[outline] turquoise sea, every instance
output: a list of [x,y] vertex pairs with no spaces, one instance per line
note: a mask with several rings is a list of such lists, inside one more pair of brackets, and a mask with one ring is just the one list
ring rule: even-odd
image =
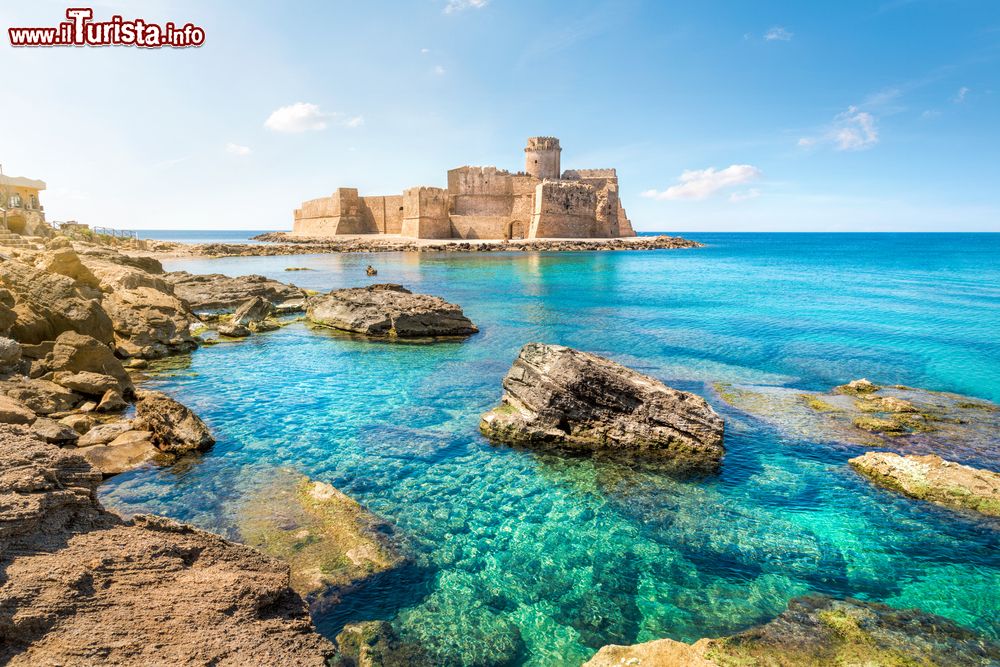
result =
[[[367,284],[366,264],[378,267],[378,281],[394,282],[459,303],[482,332],[466,341],[428,345],[375,343],[295,325],[241,342],[200,349],[182,366],[152,381],[199,412],[218,436],[218,445],[201,459],[166,468],[145,468],[111,479],[101,488],[102,501],[120,511],[164,514],[233,536],[239,505],[276,466],[290,466],[336,486],[392,522],[411,540],[416,566],[363,592],[316,621],[331,637],[346,621],[390,619],[405,639],[419,640],[444,665],[578,665],[603,645],[668,637],[688,641],[735,632],[771,619],[795,596],[811,592],[863,598],[937,613],[1000,641],[1000,530],[996,524],[876,489],[851,471],[845,462],[862,451],[795,439],[725,405],[711,389],[714,381],[779,385],[819,390],[857,378],[961,393],[1000,402],[1000,234],[688,234],[707,248],[656,252],[351,254],[174,261],[167,268],[196,272],[259,273],[318,291]],[[478,416],[499,401],[502,378],[523,342],[556,342],[601,354],[707,398],[726,420],[726,459],[718,476],[684,480],[647,466],[528,452],[488,444],[477,432]],[[287,266],[307,266],[316,271],[285,273]],[[1000,471],[1000,457],[986,463]]]

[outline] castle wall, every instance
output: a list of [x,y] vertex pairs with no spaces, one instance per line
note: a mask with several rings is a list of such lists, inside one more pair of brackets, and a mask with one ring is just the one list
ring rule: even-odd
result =
[[369,233],[397,234],[401,232],[404,210],[404,199],[402,195],[391,195],[387,196],[367,196],[361,198],[360,205],[368,227],[375,230]]
[[402,221],[401,230],[402,235],[417,238],[442,239],[452,238],[452,229],[449,217],[449,200],[448,191],[440,188],[424,187],[416,187],[404,191],[403,196],[404,216]]
[[525,150],[525,172],[540,179],[558,179],[560,175],[561,148],[558,139],[553,137],[530,137]]
[[[468,239],[503,239],[509,231],[509,224],[511,220],[508,215],[498,216],[468,215],[451,215],[450,219],[451,225],[451,234],[453,238]],[[525,219],[524,230],[527,226],[527,219]]]
[[595,211],[597,200],[594,188],[588,184],[576,181],[562,181],[546,180],[537,186],[534,201],[535,206],[529,231],[528,238],[576,238],[595,237],[596,228]]
[[466,166],[448,171],[448,190],[450,197],[450,213],[459,216],[506,216],[510,214],[512,202],[511,191],[511,175],[507,171],[498,170],[494,167],[470,167]]

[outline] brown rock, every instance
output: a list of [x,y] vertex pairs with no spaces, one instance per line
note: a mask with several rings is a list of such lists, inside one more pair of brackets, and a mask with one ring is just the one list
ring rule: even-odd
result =
[[34,421],[31,427],[31,431],[47,442],[63,446],[72,445],[78,440],[79,434],[71,428],[52,419],[44,417],[40,417]]
[[99,287],[100,282],[94,274],[85,266],[81,262],[79,257],[72,247],[65,247],[51,248],[48,252],[42,253],[36,261],[35,266],[44,271],[65,276],[70,278],[79,284],[94,288]]
[[81,435],[85,434],[92,428],[94,421],[92,417],[82,414],[71,414],[59,419],[59,423],[69,427]]
[[314,324],[370,336],[397,338],[418,338],[444,336],[467,336],[479,331],[464,315],[460,307],[433,296],[413,293],[399,285],[391,284],[381,284],[365,287],[336,290],[326,295],[310,298],[306,304],[307,316]]
[[127,431],[108,443],[83,448],[78,451],[94,468],[98,470],[106,477],[122,473],[154,458],[157,452],[150,439],[151,434],[147,431]]
[[152,442],[161,451],[174,454],[206,450],[214,444],[215,440],[208,428],[201,419],[185,406],[161,392],[153,391],[140,391],[137,397],[135,426],[152,432]]
[[936,455],[904,456],[888,452],[868,452],[848,461],[854,469],[878,484],[911,497],[954,508],[969,509],[991,516],[1000,516],[1000,474],[947,461]]
[[89,336],[73,332],[62,333],[56,340],[51,356],[47,358],[48,367],[53,371],[90,372],[108,375],[118,380],[120,390],[126,395],[132,392],[133,384],[130,376],[108,346]]
[[109,389],[102,397],[96,408],[96,412],[117,412],[125,409],[128,405],[120,392],[116,389]]
[[61,371],[54,374],[53,381],[61,386],[88,396],[103,396],[107,391],[121,388],[118,379],[108,375],[86,371],[76,373],[69,371]]
[[128,664],[141,665],[322,665],[333,652],[332,644],[314,632],[302,599],[288,587],[288,566],[255,550],[183,524],[156,517],[140,516],[127,521],[102,509],[94,494],[101,477],[82,457],[32,437],[16,427],[0,426],[0,538],[5,546],[0,552],[0,663],[14,665]]
[[668,387],[659,381],[601,357],[561,346],[530,343],[525,345],[503,381],[504,393],[501,406],[483,415],[479,429],[494,441],[533,446],[552,446],[591,451],[603,450],[657,456],[681,463],[715,467],[723,458],[723,421],[702,397]]
[[218,325],[217,330],[220,335],[232,338],[242,338],[250,336],[252,332],[245,326],[237,324],[226,323]]
[[585,663],[584,667],[717,667],[717,663],[705,659],[701,654],[701,648],[669,639],[661,639],[631,646],[609,645],[601,648],[593,658]]
[[105,444],[112,441],[120,435],[134,429],[131,419],[97,425],[84,433],[77,443],[78,447],[87,447],[95,445]]
[[251,329],[260,324],[273,315],[274,311],[274,307],[271,302],[259,296],[255,296],[238,307],[229,322],[234,325],[242,325]]
[[28,379],[23,376],[13,376],[9,381],[0,381],[0,391],[20,402],[36,413],[44,415],[67,411],[77,406],[81,401],[83,397],[53,382],[41,379]]
[[8,371],[16,369],[20,364],[22,357],[22,349],[21,345],[12,339],[4,337],[0,337],[0,372]]
[[30,409],[21,402],[6,395],[0,395],[0,423],[13,424],[29,424],[35,421],[37,415]]
[[41,270],[13,260],[0,262],[0,282],[13,294],[15,301],[13,309],[17,319],[10,329],[10,336],[22,343],[34,344],[54,339],[62,333],[71,331],[85,334],[105,343],[110,343],[113,337],[113,327],[110,319],[97,300],[85,297],[73,279]]
[[163,278],[172,284],[177,295],[188,303],[197,312],[206,311],[230,312],[253,297],[262,297],[273,304],[304,299],[306,295],[301,289],[258,275],[231,277],[220,274],[197,275],[182,271],[165,274]]

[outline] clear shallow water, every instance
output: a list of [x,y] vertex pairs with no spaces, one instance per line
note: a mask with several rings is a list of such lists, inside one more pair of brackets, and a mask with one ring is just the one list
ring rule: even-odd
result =
[[[824,388],[858,377],[963,393],[1000,402],[1000,235],[865,235],[689,234],[710,247],[685,251],[557,254],[358,254],[178,261],[169,266],[197,272],[260,273],[318,290],[365,284],[364,266],[375,264],[379,280],[396,282],[458,302],[483,331],[466,342],[428,346],[372,343],[294,325],[277,332],[200,350],[180,369],[154,383],[189,404],[210,423],[220,442],[199,463],[123,474],[102,486],[103,502],[124,512],[158,512],[233,535],[235,511],[275,465],[289,465],[340,488],[393,522],[412,539],[419,568],[317,621],[331,635],[346,621],[391,618],[404,637],[421,641],[445,664],[577,665],[602,645],[669,637],[686,640],[735,632],[780,614],[790,597],[810,592],[848,595],[932,611],[1000,640],[1000,531],[984,522],[875,489],[850,471],[845,460],[858,453],[788,438],[723,404],[710,389],[714,381]],[[727,454],[721,475],[682,481],[648,468],[492,447],[477,432],[478,415],[500,399],[500,381],[524,341],[557,342],[606,355],[676,386],[703,394],[727,419]],[[285,273],[286,266],[309,266],[317,271]]]

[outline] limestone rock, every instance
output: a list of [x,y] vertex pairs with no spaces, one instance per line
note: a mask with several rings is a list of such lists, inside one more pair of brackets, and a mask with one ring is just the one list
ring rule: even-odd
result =
[[253,297],[261,297],[274,304],[297,299],[304,299],[306,295],[301,289],[258,275],[231,277],[220,274],[197,275],[182,271],[164,274],[164,279],[172,284],[177,296],[184,300],[196,311],[230,312]]
[[61,386],[88,396],[102,396],[111,389],[119,389],[120,385],[118,379],[108,375],[86,371],[76,373],[69,371],[61,371],[54,374],[53,381]]
[[279,470],[272,481],[246,503],[240,513],[238,527],[242,537],[247,543],[291,564],[291,586],[314,605],[331,604],[345,592],[406,563],[394,529],[387,523],[329,484],[313,481],[290,470]]
[[29,424],[35,421],[37,417],[35,413],[21,402],[8,396],[0,394],[0,423],[13,424]]
[[35,262],[35,266],[44,271],[69,277],[80,285],[96,288],[100,286],[100,282],[94,274],[85,266],[81,262],[79,257],[72,247],[64,247],[52,248],[41,254]]
[[129,431],[133,430],[133,425],[131,420],[122,420],[98,425],[85,432],[78,441],[78,447],[87,447],[95,445],[105,444],[112,441],[120,435]]
[[108,389],[105,393],[96,407],[96,412],[117,412],[126,409],[128,405],[120,392],[116,389]]
[[44,417],[40,417],[34,421],[31,427],[31,431],[47,442],[63,446],[72,445],[78,440],[79,434],[71,428],[54,420]]
[[[769,623],[722,639],[701,639],[692,646],[674,642],[665,645],[654,642],[627,647],[604,647],[585,667],[602,667],[612,665],[716,665],[720,667],[825,667],[829,665],[867,665],[882,667],[895,667],[899,665],[943,665],[969,667],[993,664],[1000,660],[1000,646],[983,637],[944,618],[915,609],[899,610],[883,604],[852,599],[833,599],[819,594],[792,599],[786,611]],[[665,650],[664,657],[676,658],[679,662],[650,662],[659,650]],[[691,661],[699,656],[704,662]]]
[[666,458],[680,463],[711,467],[717,465],[723,457],[723,421],[702,397],[673,389],[656,380],[601,357],[562,346],[530,343],[524,346],[503,381],[504,393],[501,406],[483,415],[480,425],[481,431],[492,440],[512,444],[562,447],[579,450],[625,452]]
[[48,366],[52,371],[91,372],[111,376],[118,380],[120,390],[126,395],[132,392],[133,384],[130,376],[108,346],[89,336],[71,332],[67,332],[60,335],[55,341],[51,355],[47,355],[46,360]]
[[75,413],[66,416],[59,419],[59,423],[71,428],[77,433],[81,435],[85,434],[93,427],[94,419],[88,415]]
[[585,667],[718,667],[716,663],[702,657],[700,647],[669,639],[661,639],[631,646],[609,645],[601,648],[593,658],[585,663]]
[[208,450],[216,441],[203,421],[188,408],[177,401],[158,391],[140,391],[137,396],[135,425],[139,428],[152,431],[152,442],[160,451],[173,454]]
[[234,325],[241,325],[252,329],[273,315],[274,311],[274,307],[271,302],[259,296],[255,296],[238,307],[229,322]]
[[251,335],[251,331],[246,326],[239,324],[225,323],[227,324],[220,324],[217,328],[217,330],[220,335],[232,338],[243,338]]
[[991,516],[1000,516],[1000,474],[947,461],[936,455],[914,456],[903,456],[888,452],[868,452],[849,461],[853,468],[876,483],[914,498],[926,500],[949,507],[973,510]]
[[80,454],[96,469],[106,477],[122,473],[154,458],[158,451],[152,444],[149,431],[126,431],[108,443],[87,447],[79,450]]
[[479,331],[463,313],[460,307],[433,296],[413,293],[399,285],[389,284],[380,284],[366,287],[335,290],[326,295],[311,298],[306,302],[307,316],[314,324],[371,336],[382,336],[404,338],[417,338],[443,336],[467,336]]
[[112,321],[96,299],[85,298],[72,278],[47,272],[17,261],[9,260],[0,262],[0,282],[13,294],[15,301],[13,309],[17,319],[10,329],[10,336],[22,343],[33,344],[55,339],[60,334],[71,331],[88,335],[104,343],[111,343],[113,336]]
[[183,524],[157,517],[139,516],[126,521],[100,507],[94,492],[102,477],[79,455],[42,442],[18,427],[0,426],[0,570],[5,574],[0,590],[0,663],[12,665],[98,664],[217,665],[279,664],[323,666],[334,645],[314,632],[302,599],[288,587],[288,566],[255,550]]
[[22,357],[22,349],[20,344],[16,341],[10,338],[0,337],[0,372],[12,370],[19,365]]
[[28,379],[23,376],[14,376],[6,381],[0,381],[0,392],[20,402],[37,414],[46,415],[67,411],[77,406],[81,401],[83,397],[55,383],[41,379]]

